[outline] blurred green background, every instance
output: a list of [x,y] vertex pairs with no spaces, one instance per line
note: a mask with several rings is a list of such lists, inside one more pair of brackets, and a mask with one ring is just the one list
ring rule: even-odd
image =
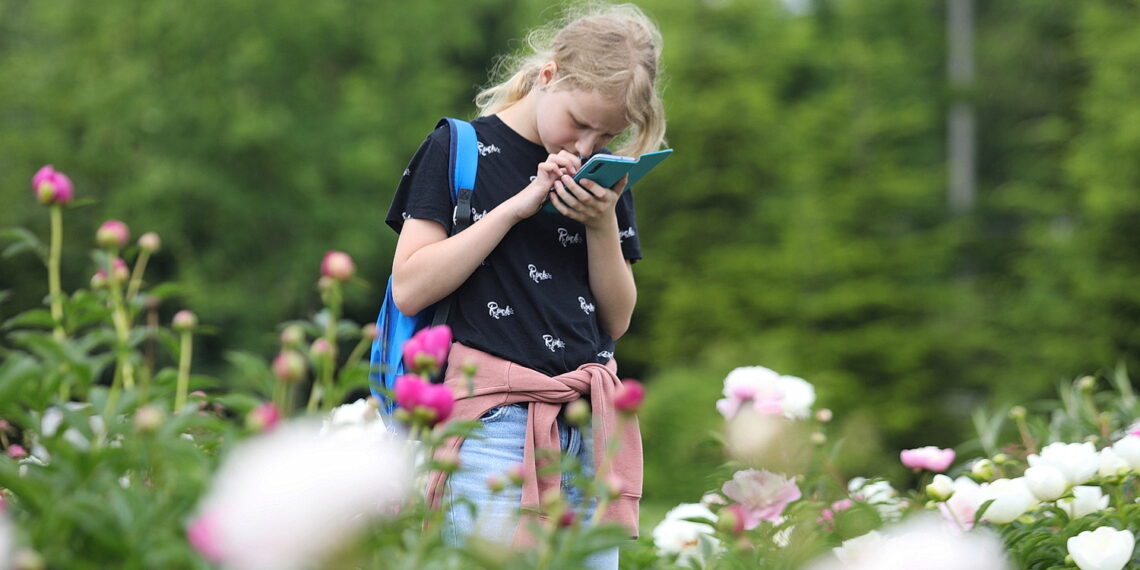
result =
[[[618,346],[623,376],[645,380],[651,396],[642,419],[647,452],[647,499],[664,504],[698,499],[721,456],[713,436],[721,424],[714,407],[725,375],[736,366],[763,365],[814,383],[820,405],[835,409],[843,475],[898,474],[897,449],[922,445],[954,446],[972,437],[970,413],[1052,394],[1056,383],[1126,365],[1135,371],[1140,354],[1140,5],[1136,0],[1007,0],[978,2],[972,19],[973,79],[951,84],[947,47],[962,35],[947,32],[948,0],[647,0],[639,4],[657,20],[664,34],[670,145],[679,151],[636,191],[644,260],[635,266],[641,296],[632,329]],[[84,288],[95,267],[89,256],[95,228],[109,217],[127,221],[135,235],[156,230],[165,244],[150,266],[150,281],[176,281],[180,293],[161,308],[165,316],[191,307],[213,331],[194,354],[198,370],[225,378],[225,350],[274,354],[277,324],[318,310],[315,281],[322,253],[337,248],[354,256],[362,279],[347,290],[346,315],[362,323],[375,319],[396,238],[382,220],[404,165],[440,115],[473,116],[472,98],[499,54],[519,48],[523,32],[553,16],[556,7],[536,0],[398,1],[320,0],[0,0],[0,228],[25,227],[45,237],[48,217],[31,195],[30,176],[48,162],[72,177],[78,199],[65,213],[64,289]],[[954,105],[976,118],[976,195],[954,207],[948,197],[948,117]],[[37,257],[24,253],[0,259],[0,320],[43,303],[46,273]]]

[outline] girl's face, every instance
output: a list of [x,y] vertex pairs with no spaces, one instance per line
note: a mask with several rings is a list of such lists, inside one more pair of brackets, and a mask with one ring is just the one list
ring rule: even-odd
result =
[[536,126],[539,140],[548,152],[554,154],[564,150],[583,158],[590,156],[608,144],[619,134],[629,126],[622,105],[604,97],[593,91],[563,88],[557,85],[551,85],[541,92],[536,107]]

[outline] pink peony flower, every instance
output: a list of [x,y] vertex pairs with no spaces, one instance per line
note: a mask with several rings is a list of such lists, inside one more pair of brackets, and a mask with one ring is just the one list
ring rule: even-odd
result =
[[355,265],[353,259],[346,253],[340,251],[330,250],[325,254],[321,264],[321,272],[322,276],[331,278],[337,281],[344,282],[352,278],[355,272]]
[[781,375],[770,369],[760,366],[735,368],[725,379],[723,393],[726,397],[717,401],[716,407],[726,419],[733,419],[742,407],[747,405],[764,414],[776,414],[795,419],[803,419],[809,417],[815,398],[814,386],[799,377]]
[[117,249],[125,246],[130,236],[130,231],[126,224],[118,220],[108,220],[99,227],[96,233],[96,242],[101,247],[109,249]]
[[639,410],[643,403],[645,398],[645,391],[643,386],[639,381],[632,379],[624,379],[614,395],[614,407],[620,412],[624,414],[636,414]]
[[7,449],[7,454],[10,458],[17,459],[25,458],[28,454],[26,450],[21,445],[15,444],[11,444]]
[[969,531],[974,527],[977,511],[985,500],[982,486],[966,476],[961,476],[953,481],[953,492],[947,500],[939,503],[938,507],[944,518],[961,531]]
[[402,348],[405,366],[412,372],[433,375],[439,371],[447,360],[452,342],[452,333],[450,327],[446,325],[424,327],[405,342]]
[[71,180],[63,173],[55,171],[52,165],[46,165],[35,174],[32,180],[33,189],[40,203],[45,205],[58,204],[66,204],[70,202],[73,196],[73,188]]
[[748,516],[745,525],[748,529],[758,525],[760,520],[774,522],[779,519],[787,505],[801,497],[800,491],[793,480],[765,470],[749,469],[738,471],[734,474],[733,479],[722,486],[722,493],[730,499],[739,502],[744,508]]
[[903,465],[916,470],[927,470],[938,473],[945,471],[953,462],[955,458],[955,453],[953,449],[941,449],[934,446],[925,447],[900,451],[900,458]]
[[432,384],[415,375],[406,374],[396,379],[394,387],[394,398],[398,406],[415,417],[422,418],[430,427],[446,420],[452,413],[454,406],[454,396],[450,388],[442,384]]

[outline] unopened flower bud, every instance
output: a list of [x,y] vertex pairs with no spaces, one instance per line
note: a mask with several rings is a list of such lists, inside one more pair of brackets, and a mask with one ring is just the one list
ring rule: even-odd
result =
[[746,517],[743,511],[743,506],[738,503],[733,503],[726,506],[720,510],[717,519],[717,528],[722,532],[735,536],[740,536],[745,530]]
[[580,427],[589,425],[591,418],[591,412],[589,404],[585,400],[580,398],[566,405],[564,411],[564,418],[573,425]]
[[124,283],[129,279],[130,275],[129,269],[126,263],[123,259],[117,257],[112,260],[112,267],[111,276],[115,282]]
[[613,405],[618,412],[629,415],[636,414],[644,402],[645,396],[645,391],[643,386],[639,381],[632,379],[623,379],[614,396]]
[[272,430],[280,420],[280,413],[276,406],[269,402],[264,402],[250,411],[246,418],[246,425],[251,431],[258,432],[263,432]]
[[501,493],[506,487],[506,479],[498,474],[487,477],[486,484],[489,490],[493,493]]
[[117,220],[108,220],[99,227],[96,233],[96,243],[101,247],[107,249],[118,249],[126,245],[130,235],[127,225],[121,221]]
[[286,348],[299,348],[303,346],[305,339],[305,333],[303,327],[299,325],[294,324],[286,327],[282,330],[279,339],[282,346]]
[[949,477],[943,474],[936,474],[933,478],[931,483],[926,486],[926,492],[928,496],[937,501],[943,502],[949,499],[954,493],[954,487],[953,480]]
[[355,272],[355,265],[353,259],[346,253],[334,250],[326,252],[321,264],[321,274],[341,282],[345,282],[352,278]]
[[567,508],[562,514],[560,518],[559,523],[560,527],[565,528],[571,527],[575,524],[577,520],[576,511],[571,508]]
[[198,318],[192,311],[186,310],[180,310],[172,317],[172,326],[175,331],[182,333],[192,332],[198,326]]
[[829,423],[833,418],[833,413],[830,409],[826,408],[822,408],[816,411],[815,416],[816,420],[821,423]]
[[107,283],[106,272],[100,268],[91,278],[90,284],[92,289],[100,289],[106,287]]
[[18,444],[13,444],[8,446],[6,452],[9,457],[15,459],[20,459],[26,457],[28,454],[24,447]]
[[524,483],[523,468],[521,464],[516,464],[507,470],[506,474],[509,481],[515,486],[520,486]]
[[992,480],[995,474],[995,469],[994,462],[988,459],[983,458],[974,462],[971,467],[971,475],[977,480],[984,481],[988,481]]
[[275,376],[278,380],[288,383],[295,383],[299,381],[304,377],[307,367],[305,359],[302,355],[294,350],[286,349],[280,352],[274,359],[272,363],[272,369]]
[[73,196],[73,187],[70,178],[60,172],[55,171],[51,165],[46,165],[35,174],[32,181],[33,189],[38,201],[43,205],[60,204],[66,204],[70,202]]
[[378,329],[375,323],[369,323],[362,326],[361,331],[361,335],[364,340],[370,341],[376,339],[378,336]]
[[162,409],[154,405],[147,405],[141,407],[136,410],[134,418],[134,425],[136,430],[141,433],[148,433],[157,430],[162,424],[165,418],[165,415]]
[[146,232],[139,237],[138,241],[138,245],[141,250],[149,253],[153,253],[159,250],[161,245],[161,240],[158,234],[154,232]]
[[1009,417],[1016,421],[1020,421],[1025,419],[1027,414],[1026,409],[1022,406],[1013,406],[1009,412]]
[[438,453],[434,459],[434,467],[438,470],[447,473],[453,473],[459,470],[460,466],[460,459],[457,452],[449,451],[443,451],[445,452]]
[[314,340],[310,347],[310,357],[314,362],[321,363],[327,358],[331,357],[332,353],[332,346],[326,338],[321,337]]
[[1094,389],[1096,385],[1096,379],[1091,376],[1084,376],[1077,381],[1078,388],[1082,391],[1090,391]]
[[826,443],[827,439],[826,435],[821,432],[813,432],[810,436],[810,440],[812,444],[818,445],[822,445]]

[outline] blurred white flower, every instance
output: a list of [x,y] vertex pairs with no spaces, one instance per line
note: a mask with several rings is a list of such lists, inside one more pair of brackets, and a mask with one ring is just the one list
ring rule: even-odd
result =
[[801,378],[781,375],[770,369],[760,366],[735,368],[725,377],[723,393],[725,398],[717,401],[716,406],[726,419],[732,419],[744,404],[751,404],[763,413],[778,412],[788,418],[803,419],[808,417],[815,400],[815,391],[812,385]]
[[985,529],[980,529],[967,533],[958,532],[935,516],[921,515],[909,519],[900,525],[885,528],[845,542],[829,556],[824,557],[807,566],[807,570],[874,570],[897,569],[952,570],[1008,570],[1012,568],[1005,555],[1004,547],[997,536]]
[[887,481],[881,480],[871,481],[862,477],[855,477],[848,482],[849,495],[854,499],[863,501],[875,507],[883,521],[891,522],[899,520],[906,506],[906,502],[900,498],[897,492]]
[[233,570],[261,569],[284,570],[308,568],[349,538],[371,519],[389,513],[408,492],[411,473],[409,453],[398,443],[363,431],[329,437],[321,434],[317,424],[303,421],[282,425],[270,433],[243,442],[228,455],[217,472],[212,487],[199,505],[198,514],[187,529],[190,542],[205,558]]
[[[64,405],[68,412],[88,417],[88,423],[96,443],[101,442],[106,438],[107,433],[102,416],[92,412],[90,404],[81,402],[69,402]],[[55,405],[45,410],[41,419],[39,436],[46,438],[54,438],[65,420],[64,410]],[[78,429],[74,427],[68,427],[62,434],[61,438],[79,450],[85,451],[90,449],[92,442]],[[44,446],[39,437],[33,437],[31,448],[32,463],[43,464],[50,462],[50,454]]]
[[953,481],[953,494],[943,503],[939,504],[939,508],[945,519],[952,524],[954,528],[964,531],[968,531],[974,527],[976,513],[982,502],[982,487],[970,478],[964,476],[960,476]]
[[1071,443],[1056,442],[1045,446],[1039,454],[1031,454],[1026,458],[1030,466],[1036,466],[1046,464],[1054,466],[1064,474],[1069,485],[1080,485],[1092,479],[1096,474],[1099,466],[1097,450],[1091,442]]
[[1115,454],[1125,460],[1133,470],[1140,471],[1140,436],[1129,434],[1112,445],[1112,449]]
[[926,486],[925,490],[928,496],[937,501],[945,501],[951,497],[954,493],[954,483],[951,478],[943,474],[936,474],[933,478],[931,483]]
[[0,510],[0,570],[7,570],[12,557],[13,545],[13,531],[10,523],[5,513]]
[[[701,504],[683,503],[669,511],[664,518],[653,530],[653,541],[659,553],[664,556],[676,554],[678,565],[689,566],[695,564],[702,567],[706,561],[705,556],[716,552],[721,548],[714,535],[717,516]],[[684,519],[701,519],[710,521],[709,523],[686,520]]]
[[1024,473],[1024,478],[1029,489],[1036,498],[1042,501],[1054,501],[1064,494],[1068,487],[1067,481],[1063,473],[1051,464],[1041,464],[1036,466],[1027,468]]
[[1012,479],[999,479],[981,487],[982,502],[993,500],[983,514],[983,520],[989,521],[1001,524],[1008,524],[1038,504],[1038,500],[1031,492],[1023,476]]
[[1069,514],[1070,518],[1078,518],[1101,511],[1108,507],[1109,499],[1098,486],[1077,486],[1072,488],[1073,497],[1060,499],[1056,504],[1064,511]]
[[369,399],[361,398],[350,404],[344,404],[333,409],[322,422],[321,435],[332,435],[338,437],[356,437],[364,435],[378,437],[384,437],[388,432],[387,428],[379,413],[377,406]]
[[1067,550],[1080,570],[1121,570],[1131,558],[1135,545],[1134,535],[1129,530],[1118,530],[1114,528],[1105,526],[1091,531],[1085,531],[1067,540]]
[[1116,453],[1113,447],[1107,447],[1100,450],[1098,454],[1098,475],[1103,478],[1127,474],[1131,469],[1129,462]]

